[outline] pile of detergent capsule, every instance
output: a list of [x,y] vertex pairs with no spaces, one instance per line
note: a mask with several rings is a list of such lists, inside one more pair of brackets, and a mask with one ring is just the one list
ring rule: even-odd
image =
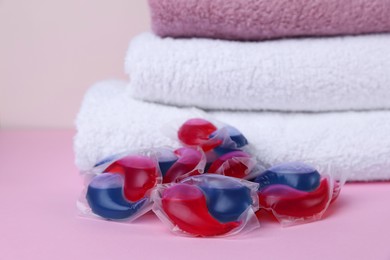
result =
[[256,211],[269,210],[282,224],[296,224],[320,219],[330,203],[334,201],[339,194],[342,182],[333,178],[328,172],[321,172],[309,165],[298,162],[289,162],[276,165],[266,169],[249,152],[247,138],[237,129],[228,125],[218,128],[212,123],[202,118],[192,118],[183,123],[177,131],[177,136],[183,146],[177,149],[166,147],[146,149],[114,155],[96,164],[93,170],[94,174],[88,184],[84,196],[90,213],[105,219],[131,221],[151,210],[176,233],[202,237],[231,235],[259,227]]

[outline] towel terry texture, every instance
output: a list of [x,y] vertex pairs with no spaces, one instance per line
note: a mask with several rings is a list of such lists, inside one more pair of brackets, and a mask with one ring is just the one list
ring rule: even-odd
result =
[[225,39],[257,40],[295,36],[316,36],[373,33],[390,31],[390,0],[284,0],[172,0],[149,0],[152,17],[152,27],[159,36],[184,37],[205,37]]
[[126,59],[126,72],[130,75],[129,95],[138,99],[180,106],[194,106],[204,109],[314,111],[360,110],[367,109],[390,109],[390,35],[376,35],[349,37],[293,39],[251,43],[203,39],[183,39],[161,38],[149,33],[144,33],[134,39],[130,44]]
[[331,165],[334,170],[347,176],[351,180],[390,180],[390,111],[327,113],[314,114],[310,113],[244,112],[218,112],[206,113],[197,109],[185,109],[134,100],[125,95],[126,82],[112,81],[99,83],[91,88],[86,95],[76,121],[77,129],[77,134],[74,141],[76,163],[80,170],[88,170],[100,160],[108,156],[125,150],[166,145],[176,147],[180,146],[178,141],[170,138],[160,129],[179,118],[186,118],[204,116],[211,117],[236,127],[241,130],[253,146],[255,155],[268,166],[276,163],[290,161],[311,161],[323,166]]

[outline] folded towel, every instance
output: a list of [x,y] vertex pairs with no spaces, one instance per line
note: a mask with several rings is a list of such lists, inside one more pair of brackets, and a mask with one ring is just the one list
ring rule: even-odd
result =
[[86,95],[76,121],[77,129],[77,134],[74,141],[76,163],[80,170],[89,170],[99,161],[110,155],[130,149],[167,145],[175,147],[179,146],[179,142],[168,137],[161,128],[172,122],[193,117],[211,117],[236,127],[242,131],[252,145],[255,155],[260,160],[267,166],[286,161],[301,161],[314,162],[318,165],[324,166],[331,165],[334,170],[349,177],[350,180],[390,180],[390,111],[362,112],[327,113],[295,113],[227,112],[218,112],[208,113],[195,109],[181,109],[174,107],[132,100],[125,95],[125,83],[111,81],[98,84],[90,89]]
[[137,37],[131,42],[126,59],[126,70],[131,80],[129,87],[130,95],[139,99],[181,106],[194,106],[205,109],[281,110],[294,111],[313,111],[379,109],[390,108],[390,35],[377,35],[348,37],[293,39],[253,43],[249,43],[201,39],[162,39],[148,32]]
[[255,40],[295,36],[309,36],[355,34],[369,33],[390,31],[390,0],[312,0],[308,1],[302,0],[279,0],[273,1],[263,0],[149,0],[152,17],[152,26],[155,32],[161,36],[184,37],[206,37],[226,39]]

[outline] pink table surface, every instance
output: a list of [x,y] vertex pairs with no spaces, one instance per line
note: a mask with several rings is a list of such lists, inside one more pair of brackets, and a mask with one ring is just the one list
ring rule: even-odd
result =
[[233,238],[220,238],[206,239],[174,236],[151,212],[131,225],[83,218],[78,215],[76,208],[76,200],[82,188],[82,182],[74,163],[72,144],[73,131],[6,131],[2,130],[0,137],[0,259],[175,259],[320,259],[390,259],[390,183],[353,183],[345,185],[339,199],[328,211],[324,219],[318,222],[303,225],[284,228],[267,215],[261,214],[261,228],[247,235]]

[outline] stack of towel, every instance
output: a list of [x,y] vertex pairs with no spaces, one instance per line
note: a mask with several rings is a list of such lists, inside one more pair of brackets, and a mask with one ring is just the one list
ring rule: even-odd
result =
[[241,130],[252,144],[256,157],[267,166],[286,161],[299,161],[314,162],[318,165],[331,165],[334,170],[352,180],[390,180],[390,78],[390,11],[390,0],[356,0],[352,1],[330,0],[313,1],[219,0],[149,0],[152,16],[153,33],[142,33],[130,43],[125,66],[130,82],[112,81],[98,83],[87,92],[76,122],[78,132],[75,138],[76,163],[81,171],[88,171],[100,160],[108,156],[125,150],[166,145],[176,147],[180,145],[177,140],[170,138],[162,129],[166,125],[193,117],[212,118],[234,126]]

